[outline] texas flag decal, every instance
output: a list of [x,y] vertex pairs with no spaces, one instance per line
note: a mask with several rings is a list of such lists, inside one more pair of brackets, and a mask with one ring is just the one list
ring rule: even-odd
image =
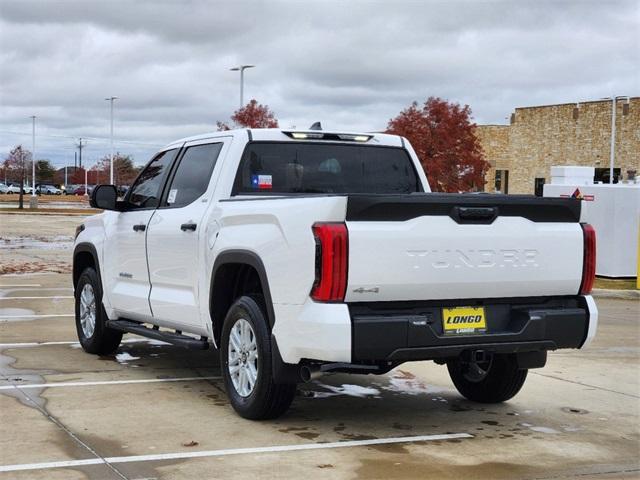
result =
[[252,175],[251,179],[252,187],[259,189],[272,189],[272,175]]

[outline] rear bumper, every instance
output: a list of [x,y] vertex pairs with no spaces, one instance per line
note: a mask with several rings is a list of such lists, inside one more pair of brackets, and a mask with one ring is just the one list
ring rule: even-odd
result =
[[487,333],[468,335],[447,335],[443,333],[442,307],[461,305],[460,302],[399,302],[355,303],[348,305],[352,322],[352,362],[385,362],[400,363],[406,361],[444,359],[456,357],[466,351],[481,350],[499,353],[517,353],[554,350],[564,348],[580,348],[589,344],[595,335],[598,316],[596,305],[590,296],[573,296],[515,299],[500,299],[476,301],[463,301],[465,305],[484,306],[487,324]]

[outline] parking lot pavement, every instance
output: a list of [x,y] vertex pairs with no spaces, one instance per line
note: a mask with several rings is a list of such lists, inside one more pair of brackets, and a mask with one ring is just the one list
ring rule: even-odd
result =
[[26,214],[16,214],[0,213],[0,274],[44,272],[66,273],[70,271],[74,235],[76,226],[81,223],[85,216],[64,214],[56,215]]
[[0,478],[130,478],[376,478],[637,478],[640,474],[640,381],[639,374],[640,302],[610,299],[598,300],[601,312],[599,333],[590,350],[552,353],[545,369],[532,370],[520,395],[504,405],[479,405],[464,400],[454,390],[445,369],[430,362],[406,364],[384,376],[331,375],[301,386],[290,412],[276,421],[250,422],[235,415],[226,401],[215,351],[194,352],[128,335],[116,355],[99,357],[85,354],[76,342],[69,275],[39,275],[0,276]]

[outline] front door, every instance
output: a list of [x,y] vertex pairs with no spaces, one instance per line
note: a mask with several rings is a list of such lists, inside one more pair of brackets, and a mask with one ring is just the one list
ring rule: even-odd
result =
[[177,153],[177,148],[159,153],[144,169],[133,184],[125,200],[124,211],[109,213],[105,223],[106,236],[103,261],[106,280],[105,293],[117,316],[143,321],[151,319],[151,312],[148,299],[150,287],[146,251],[146,240],[148,225],[162,193],[163,184]]
[[150,302],[155,322],[161,325],[174,327],[189,326],[191,331],[200,329],[205,333],[200,317],[199,302],[208,300],[208,291],[199,292],[199,274],[204,272],[204,265],[201,264],[206,241],[203,222],[205,213],[211,203],[214,189],[214,168],[227,140],[216,138],[214,143],[195,142],[186,144],[169,181],[159,207],[155,212],[149,224],[147,235],[147,249],[151,287]]

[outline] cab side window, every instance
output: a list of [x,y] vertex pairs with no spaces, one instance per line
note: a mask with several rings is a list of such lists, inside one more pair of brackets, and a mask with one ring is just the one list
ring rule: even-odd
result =
[[145,168],[137,178],[131,188],[127,200],[129,210],[130,209],[154,208],[158,206],[163,184],[171,165],[177,154],[178,150],[174,149],[159,153]]
[[212,173],[218,157],[224,143],[213,143],[188,147],[180,160],[177,168],[173,177],[163,206],[177,208],[185,206],[190,204],[205,193],[209,184]]

